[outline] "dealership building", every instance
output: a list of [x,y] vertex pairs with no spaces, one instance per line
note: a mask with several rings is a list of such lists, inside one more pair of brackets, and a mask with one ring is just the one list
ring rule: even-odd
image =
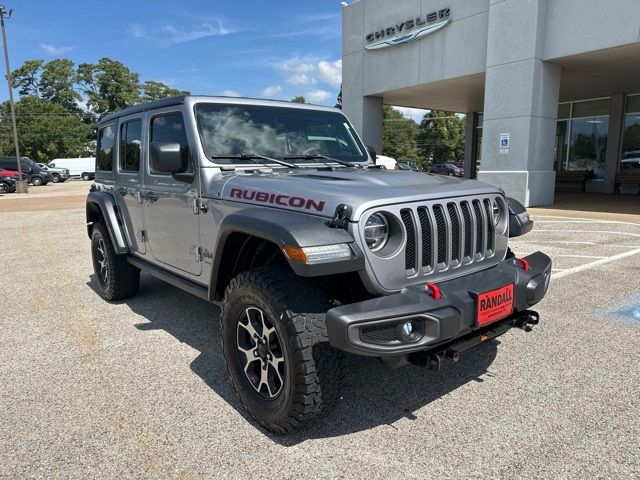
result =
[[343,108],[367,144],[382,152],[383,104],[466,113],[465,175],[503,187],[508,194],[531,206],[553,204],[555,190],[581,188],[593,193],[637,193],[640,185],[631,183],[640,177],[640,0],[360,0],[343,6]]

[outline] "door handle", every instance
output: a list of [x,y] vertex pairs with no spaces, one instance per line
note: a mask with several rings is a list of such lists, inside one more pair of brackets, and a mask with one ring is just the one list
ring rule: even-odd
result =
[[148,202],[148,203],[152,203],[158,200],[158,195],[153,192],[149,191],[145,191],[142,196],[144,200]]

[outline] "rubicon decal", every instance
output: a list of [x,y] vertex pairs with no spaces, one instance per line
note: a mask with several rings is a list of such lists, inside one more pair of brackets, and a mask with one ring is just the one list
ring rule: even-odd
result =
[[280,194],[236,188],[231,188],[230,197],[239,199],[289,207],[298,208],[309,210],[314,210],[318,212],[323,212],[325,205],[325,201],[310,199],[298,196],[292,196],[284,194]]

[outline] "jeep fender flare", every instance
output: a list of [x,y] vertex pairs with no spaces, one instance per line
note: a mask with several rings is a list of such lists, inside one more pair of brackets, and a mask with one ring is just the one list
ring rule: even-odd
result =
[[533,222],[529,217],[523,204],[511,197],[507,197],[509,220],[509,238],[517,237],[525,234],[532,230],[533,226]]
[[109,193],[97,191],[93,191],[88,194],[86,205],[86,212],[87,232],[89,237],[91,238],[93,224],[99,219],[102,218],[107,228],[116,254],[121,255],[129,253],[129,249],[124,236],[120,222],[118,218],[114,199]]
[[259,207],[241,210],[226,216],[220,226],[213,261],[209,286],[209,297],[213,300],[216,296],[218,282],[220,278],[220,267],[227,242],[232,233],[241,233],[271,242],[281,250],[287,245],[302,247],[349,243],[355,255],[349,259],[310,265],[302,262],[294,261],[283,255],[295,274],[306,277],[320,276],[364,270],[365,266],[364,254],[355,242],[350,233],[343,229],[330,227],[330,219],[296,212]]

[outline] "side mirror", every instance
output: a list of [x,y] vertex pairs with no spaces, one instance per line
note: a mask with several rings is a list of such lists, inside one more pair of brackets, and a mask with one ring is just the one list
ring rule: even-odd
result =
[[369,154],[369,155],[374,162],[374,164],[377,158],[377,154],[376,151],[371,145],[367,145],[366,148]]
[[183,166],[181,147],[179,143],[171,143],[151,142],[149,150],[149,161],[151,170],[157,172],[173,174],[178,173],[184,170],[184,164]]

